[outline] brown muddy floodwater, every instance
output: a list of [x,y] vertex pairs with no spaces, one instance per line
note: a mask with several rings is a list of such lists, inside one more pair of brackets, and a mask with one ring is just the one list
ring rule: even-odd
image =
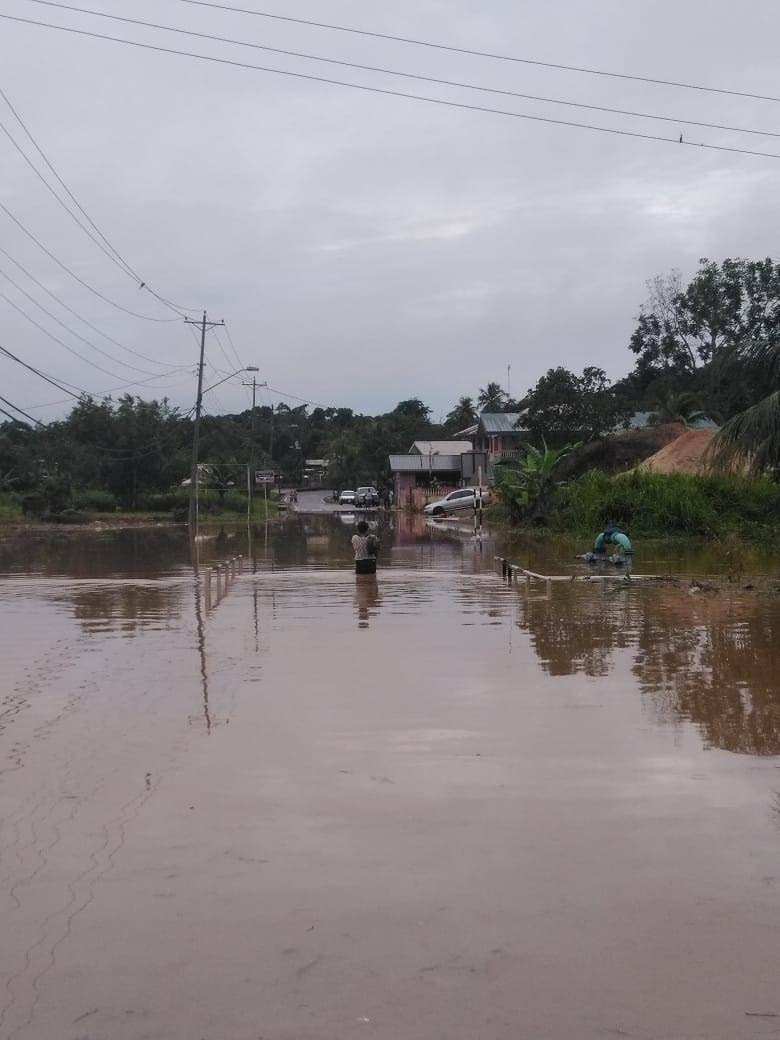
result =
[[[379,580],[356,579],[349,566],[350,519],[322,516],[200,540],[195,570],[185,534],[174,529],[29,535],[0,544],[0,1037],[5,1040],[585,1040],[600,1038],[736,1040],[780,1037],[780,596],[755,593],[690,595],[685,588],[572,585],[506,587],[492,569],[495,546],[405,521],[383,532]],[[246,566],[219,601],[204,604],[204,571],[241,552]]]

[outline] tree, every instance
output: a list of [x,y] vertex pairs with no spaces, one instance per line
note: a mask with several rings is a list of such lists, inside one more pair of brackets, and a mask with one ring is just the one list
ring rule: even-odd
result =
[[402,416],[419,420],[423,422],[427,422],[429,418],[431,409],[424,404],[419,398],[412,398],[398,403],[392,414]]
[[602,369],[592,366],[586,367],[580,376],[560,366],[548,371],[529,392],[526,398],[523,425],[534,439],[561,445],[573,439],[589,439],[614,428],[627,413],[627,409],[610,388],[606,374]]
[[503,411],[506,402],[507,394],[497,382],[488,382],[485,388],[480,388],[478,396],[478,403],[480,410],[491,412],[496,412]]
[[455,432],[468,428],[477,422],[478,418],[473,398],[467,396],[459,397],[458,402],[446,417],[445,422],[448,431]]
[[559,483],[556,479],[556,471],[565,457],[581,445],[577,443],[564,445],[556,449],[549,448],[544,441],[542,450],[527,445],[525,458],[500,464],[496,468],[496,488],[499,499],[507,508],[513,521],[525,518],[543,521],[550,511]]
[[677,389],[698,390],[704,393],[706,407],[728,414],[745,409],[757,387],[751,383],[751,372],[744,370],[741,381],[723,380],[718,363],[728,352],[763,343],[776,343],[780,337],[780,265],[768,259],[759,261],[726,258],[721,264],[702,258],[698,272],[684,288],[679,270],[648,282],[649,298],[641,308],[629,347],[637,356],[637,369],[646,386],[661,375],[675,378]]

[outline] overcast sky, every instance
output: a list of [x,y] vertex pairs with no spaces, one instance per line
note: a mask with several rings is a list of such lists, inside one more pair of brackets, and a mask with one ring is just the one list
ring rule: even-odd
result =
[[[690,276],[700,257],[772,256],[777,244],[780,161],[621,137],[452,108],[184,58],[0,20],[0,85],[79,201],[131,266],[166,298],[226,320],[242,363],[260,367],[258,378],[291,395],[371,413],[390,409],[401,399],[419,395],[438,415],[491,379],[505,383],[508,363],[513,394],[523,393],[551,366],[601,365],[614,380],[632,366],[627,344],[648,277],[676,266]],[[506,54],[780,96],[777,66],[780,8],[775,0],[655,0],[654,4],[617,0],[396,1],[393,5],[350,0],[242,0],[241,6]],[[497,88],[780,133],[780,104],[578,74],[455,54],[193,6],[178,0],[74,0],[84,7],[274,46]],[[0,246],[78,314],[150,362],[123,350],[63,310],[0,253],[0,291],[66,344],[106,370],[102,372],[75,357],[0,298],[0,344],[58,379],[97,392],[136,380],[155,380],[128,392],[163,396],[186,409],[194,402],[197,343],[180,320],[164,324],[136,319],[99,300],[62,271],[0,211]],[[18,0],[0,0],[0,12],[254,63],[520,112],[780,153],[780,140],[636,119],[410,81],[144,29]],[[63,262],[107,297],[146,315],[174,317],[110,263],[71,221],[0,132],[0,200]],[[0,357],[0,392],[45,420],[64,414],[61,392]],[[238,366],[224,335],[207,340],[207,385]],[[209,411],[242,410],[248,400],[238,378],[206,396]],[[71,335],[5,280],[5,274],[106,355]],[[22,144],[25,136],[0,98],[0,119]],[[189,366],[160,377],[160,363]]]

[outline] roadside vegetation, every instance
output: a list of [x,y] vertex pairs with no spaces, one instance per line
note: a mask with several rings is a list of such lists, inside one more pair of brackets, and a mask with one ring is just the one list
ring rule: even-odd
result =
[[[328,459],[327,487],[390,486],[388,454],[406,452],[414,440],[460,437],[482,410],[520,413],[524,442],[516,460],[496,468],[497,496],[511,523],[592,526],[611,520],[644,530],[707,534],[742,523],[746,530],[761,532],[776,527],[773,483],[780,475],[780,265],[768,260],[726,259],[719,263],[704,259],[687,286],[676,271],[652,279],[628,345],[635,364],[626,377],[612,384],[602,369],[591,365],[576,373],[559,366],[548,370],[521,398],[513,399],[497,382],[488,381],[471,396],[460,396],[440,423],[431,420],[431,409],[417,396],[400,402],[389,412],[370,417],[347,408],[267,405],[233,415],[203,416],[199,458],[209,469],[208,492],[217,502],[205,501],[203,510],[216,516],[241,515],[247,500],[240,492],[251,459],[257,469],[272,470],[286,484],[301,487],[306,459]],[[192,419],[169,404],[126,395],[117,400],[82,397],[64,419],[44,425],[19,420],[0,423],[0,523],[25,517],[63,519],[116,513],[178,516],[187,493],[181,483],[189,474]],[[631,468],[658,449],[651,445],[707,418],[719,426],[710,460],[725,473],[736,466],[758,479],[732,477],[632,477],[615,482],[607,476]],[[636,413],[644,413],[645,429],[616,437]]]

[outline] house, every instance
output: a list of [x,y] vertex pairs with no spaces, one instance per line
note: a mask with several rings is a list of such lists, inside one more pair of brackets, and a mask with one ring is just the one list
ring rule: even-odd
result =
[[[647,411],[642,411],[634,413],[622,423],[614,427],[610,432],[619,433],[629,430],[643,429],[661,424],[661,418],[657,412]],[[697,413],[685,424],[689,429],[715,431],[720,428],[717,423],[703,413]]]
[[518,425],[522,418],[522,413],[493,413],[483,412],[479,418],[474,441],[475,450],[486,453],[489,467],[507,458],[514,458],[527,434]]
[[421,508],[429,501],[456,488],[476,483],[479,478],[480,469],[486,475],[487,459],[484,453],[474,451],[470,440],[438,441],[416,440],[406,454],[393,454],[388,457],[394,484],[394,500],[400,506],[411,508]]
[[329,459],[305,459],[303,473],[303,483],[308,487],[323,488],[329,463]]

